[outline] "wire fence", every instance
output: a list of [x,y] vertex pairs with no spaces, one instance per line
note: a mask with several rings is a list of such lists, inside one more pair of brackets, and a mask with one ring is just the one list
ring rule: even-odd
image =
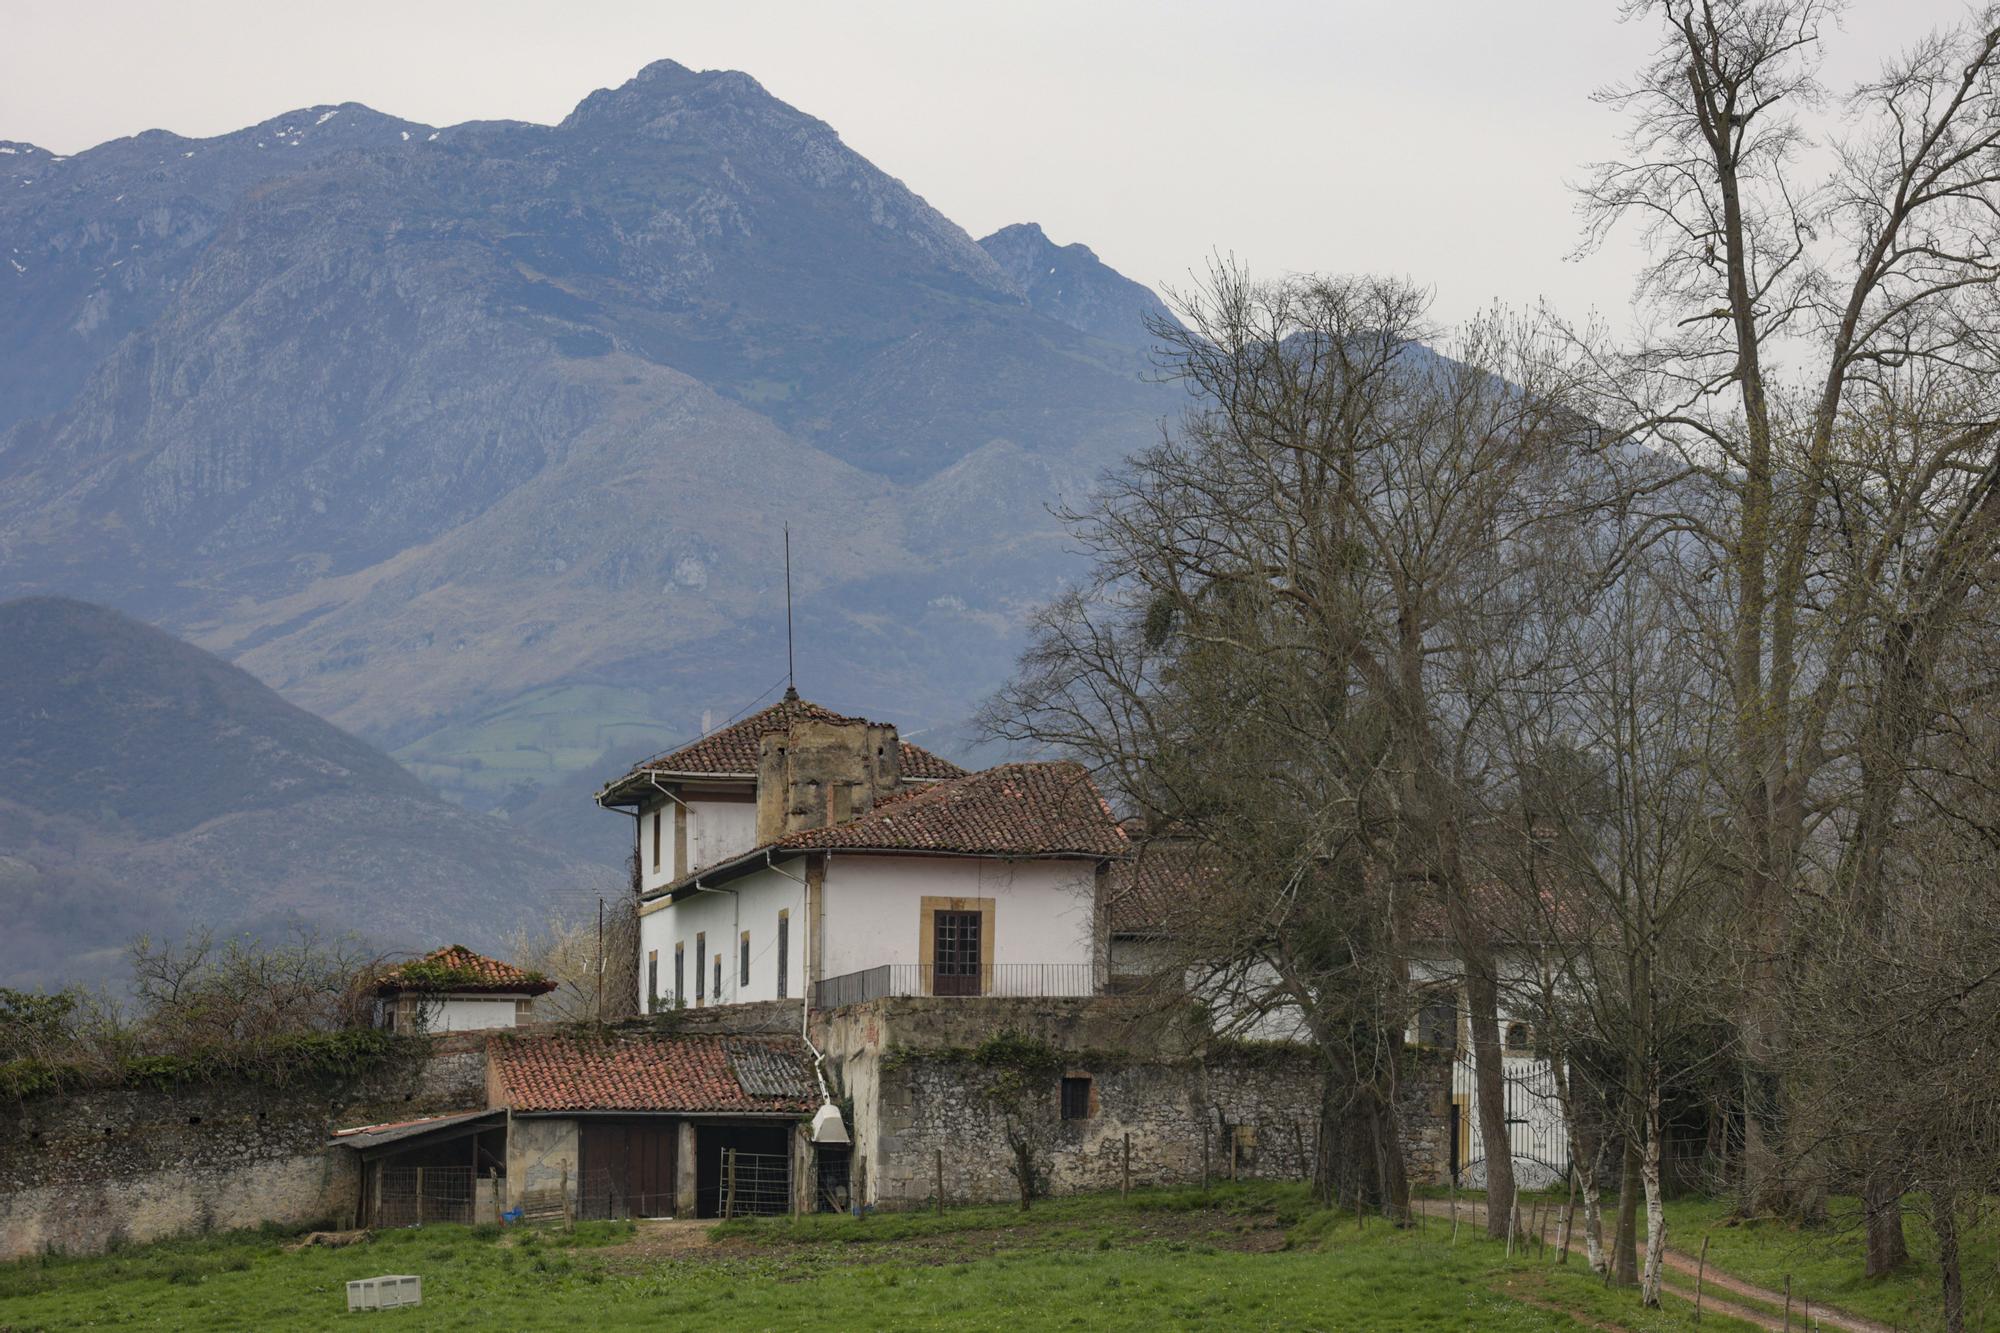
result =
[[403,1227],[440,1222],[472,1222],[474,1177],[470,1167],[384,1167],[380,1170],[372,1224],[381,1227]]
[[960,966],[925,964],[889,964],[821,980],[815,984],[814,1005],[820,1008],[833,1008],[887,997],[1030,998],[1088,997],[1101,992],[1103,979],[1100,969],[1093,963],[1014,963]]

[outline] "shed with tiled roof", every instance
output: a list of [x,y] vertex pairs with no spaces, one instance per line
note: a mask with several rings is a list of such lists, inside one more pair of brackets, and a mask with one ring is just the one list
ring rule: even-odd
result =
[[534,999],[557,989],[557,983],[536,972],[476,952],[461,944],[452,944],[401,964],[377,976],[373,989],[378,999],[378,1017],[382,1026],[395,1031],[444,1032],[513,1027],[532,1021]]

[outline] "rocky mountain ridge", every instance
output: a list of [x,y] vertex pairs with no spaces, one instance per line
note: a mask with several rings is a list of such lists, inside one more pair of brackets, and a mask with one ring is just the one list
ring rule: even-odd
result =
[[584,803],[605,774],[748,704],[784,671],[782,529],[792,529],[801,683],[832,704],[890,718],[938,743],[1008,671],[1024,617],[1074,569],[1048,509],[1153,435],[1174,398],[1144,374],[1143,321],[1158,301],[1077,248],[1013,227],[981,243],[750,77],[658,61],[553,126],[494,121],[435,128],[348,103],[301,110],[207,141],[151,131],[63,159],[16,144],[0,206],[0,472],[0,596],[56,593],[100,600],[221,654],[298,704],[387,749],[437,789],[606,861],[620,855],[622,831]]

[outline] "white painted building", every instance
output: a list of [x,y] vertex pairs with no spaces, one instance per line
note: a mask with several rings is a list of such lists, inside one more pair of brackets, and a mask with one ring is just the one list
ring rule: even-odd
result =
[[379,977],[375,987],[381,1024],[392,1031],[442,1033],[521,1026],[533,1021],[534,999],[555,989],[556,983],[502,961],[480,955],[462,945],[450,945],[400,965]]
[[892,726],[841,716],[790,695],[784,702],[635,769],[603,790],[598,802],[633,815],[641,870],[639,1000],[647,1009],[801,998],[807,985],[820,983],[816,1004],[840,1004],[886,995],[1088,995],[1097,991],[1097,901],[1108,863],[1125,853],[1124,836],[1084,770],[1067,763],[1014,764],[969,774],[898,738]]

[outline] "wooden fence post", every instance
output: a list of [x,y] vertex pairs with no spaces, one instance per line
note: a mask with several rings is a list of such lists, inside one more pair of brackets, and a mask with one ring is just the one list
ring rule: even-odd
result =
[[415,1217],[416,1225],[421,1226],[424,1221],[424,1168],[418,1166],[415,1170]]
[[1121,1201],[1129,1195],[1131,1168],[1130,1147],[1130,1135],[1128,1131],[1123,1135],[1122,1148]]
[[1786,1273],[1784,1288],[1784,1330],[1788,1333],[1791,1328],[1791,1308],[1792,1304],[1791,1283],[1791,1275]]
[[724,1163],[726,1180],[724,1217],[726,1221],[733,1217],[733,1207],[736,1200],[736,1182],[737,1150],[732,1148],[726,1150]]
[[1700,1252],[1694,1298],[1694,1319],[1697,1324],[1700,1322],[1703,1296],[1703,1284],[1705,1277],[1705,1266],[1710,1237],[1705,1232]]
[[1452,1224],[1451,1243],[1454,1247],[1459,1228],[1459,1222],[1456,1192],[1456,1179],[1454,1175],[1451,1187],[1451,1216]]

